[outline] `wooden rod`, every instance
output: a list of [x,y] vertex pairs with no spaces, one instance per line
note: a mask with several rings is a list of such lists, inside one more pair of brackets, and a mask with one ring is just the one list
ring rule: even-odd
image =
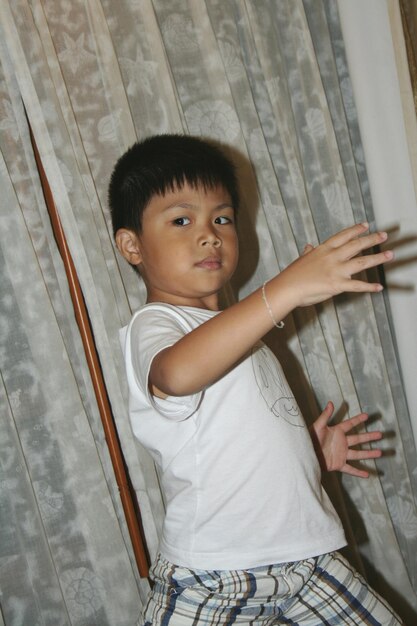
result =
[[45,173],[31,128],[29,126],[35,158],[48,211],[59,250],[62,257],[67,277],[76,319],[78,324],[98,405],[105,435],[119,490],[129,532],[140,576],[144,578],[148,577],[149,567],[147,554],[129,484],[117,433],[97,353],[85,302],[75,268],[47,178]]
[[416,40],[417,26],[417,9],[415,5],[415,0],[400,0],[399,4],[407,57],[412,90],[415,109],[417,114],[417,44]]

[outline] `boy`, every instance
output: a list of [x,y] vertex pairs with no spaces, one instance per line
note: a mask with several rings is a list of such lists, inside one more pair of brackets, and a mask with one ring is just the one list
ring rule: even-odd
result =
[[[180,626],[246,624],[399,624],[398,618],[336,551],[346,543],[340,521],[320,483],[320,468],[311,438],[277,360],[259,340],[296,307],[315,304],[344,291],[377,292],[383,287],[351,278],[354,274],[392,259],[392,251],[358,257],[359,253],[386,240],[386,233],[365,234],[369,225],[359,224],[341,232],[315,248],[308,244],[304,255],[254,293],[223,311],[219,311],[219,292],[233,275],[239,255],[235,222],[239,199],[234,167],[218,148],[195,137],[169,135],[153,137],[134,145],[117,163],[110,182],[109,197],[117,248],[145,281],[148,303],[135,313],[123,337],[130,396],[130,414],[134,434],[149,450],[161,470],[162,487],[166,498],[166,515],[159,553],[151,571],[155,583],[140,624]],[[379,450],[354,450],[350,447],[379,439],[382,433],[347,434],[368,418],[364,413],[329,428],[333,407],[330,402],[312,427],[312,436],[323,467],[365,477],[367,473],[350,465],[348,461],[379,457]]]

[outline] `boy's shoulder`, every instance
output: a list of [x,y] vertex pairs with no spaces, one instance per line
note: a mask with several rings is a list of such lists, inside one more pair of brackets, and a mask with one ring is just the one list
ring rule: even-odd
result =
[[144,331],[147,329],[157,330],[172,326],[180,329],[186,334],[215,315],[218,312],[191,307],[183,307],[161,302],[147,303],[134,312],[128,325],[121,328],[119,332],[121,341],[126,338],[128,334]]
[[190,322],[195,320],[201,322],[209,319],[218,312],[216,312],[209,310],[186,306],[180,306],[162,302],[152,302],[144,305],[134,312],[128,326],[133,324],[138,320],[153,320],[172,319],[181,320],[185,323]]

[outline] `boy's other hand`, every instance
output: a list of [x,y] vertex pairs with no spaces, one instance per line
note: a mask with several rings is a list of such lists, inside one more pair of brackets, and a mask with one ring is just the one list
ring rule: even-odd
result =
[[351,449],[355,446],[364,444],[381,439],[383,434],[379,431],[368,432],[357,434],[347,434],[368,419],[368,414],[362,413],[332,426],[327,425],[334,412],[334,406],[332,402],[328,402],[323,412],[311,426],[310,431],[322,471],[330,471],[337,470],[361,478],[369,477],[369,472],[350,465],[347,461],[359,461],[378,458],[382,453],[380,449],[365,449],[359,450]]

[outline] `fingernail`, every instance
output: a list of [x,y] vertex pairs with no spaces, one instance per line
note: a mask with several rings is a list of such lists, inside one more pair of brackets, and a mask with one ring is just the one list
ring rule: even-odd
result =
[[362,223],[361,225],[366,228],[370,227],[369,226],[369,223],[367,222],[362,222]]

